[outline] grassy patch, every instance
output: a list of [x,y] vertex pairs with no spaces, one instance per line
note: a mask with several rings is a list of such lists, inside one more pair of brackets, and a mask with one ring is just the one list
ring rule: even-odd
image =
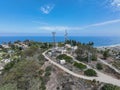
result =
[[83,63],[80,63],[74,62],[74,66],[82,70],[87,68],[87,66],[82,64]]
[[65,62],[72,63],[72,58],[66,55],[66,54],[62,54],[56,57],[56,59],[62,60],[63,59],[67,61]]

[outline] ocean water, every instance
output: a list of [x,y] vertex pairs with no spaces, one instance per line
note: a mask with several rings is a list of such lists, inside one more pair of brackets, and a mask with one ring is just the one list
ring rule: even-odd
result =
[[[91,41],[95,43],[93,44],[96,46],[105,46],[116,45],[120,45],[120,37],[87,37],[83,36],[85,37],[77,36],[72,36],[68,38],[70,39],[82,42],[82,43],[86,43]],[[23,41],[26,40],[31,40],[45,42],[52,42],[52,40],[53,42],[52,37],[48,36],[4,36],[0,37],[0,43],[12,41],[10,42],[13,42],[17,40]],[[58,36],[60,37],[56,37],[56,42],[63,42],[64,41],[64,37],[60,36],[62,37]]]

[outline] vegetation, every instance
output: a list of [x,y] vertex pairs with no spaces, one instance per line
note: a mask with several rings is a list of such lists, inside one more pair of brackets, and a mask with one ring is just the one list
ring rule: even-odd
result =
[[[16,88],[19,89],[25,90],[31,88],[29,87],[33,88],[35,84],[32,85],[32,83],[37,82],[41,83],[40,82],[39,80],[38,82],[39,72],[41,72],[39,68],[39,64],[34,60],[24,60],[20,61],[21,62],[15,64],[9,71],[10,72],[5,72],[2,77],[2,85],[0,86],[4,86],[4,84],[6,85],[7,83],[12,84],[16,84]],[[37,89],[37,86],[36,87]]]
[[3,72],[7,72],[15,65],[15,61],[13,61],[9,62],[9,63],[5,65]]
[[116,68],[120,70],[120,61],[118,60],[119,61],[114,61],[113,63],[113,67],[114,65]]
[[91,59],[93,60],[91,61],[97,61],[97,56],[96,55],[92,55]]
[[86,44],[82,44],[80,43],[78,44],[78,48],[75,52],[77,56],[76,59],[80,61],[87,62],[88,62],[88,55],[90,55],[90,59],[93,61],[96,61],[97,60],[96,53],[97,51],[94,47],[93,49],[93,45],[91,41],[90,43]]
[[84,74],[88,76],[97,76],[97,73],[92,69],[86,69],[88,70],[84,71]]
[[103,90],[120,90],[120,87],[115,86],[110,84],[106,84],[100,89]]
[[103,68],[102,64],[101,63],[97,63],[96,66],[96,67],[98,70],[102,70]]
[[[13,47],[9,49],[14,51],[11,55],[11,57],[7,57],[7,58],[11,58],[13,60],[10,63],[6,64],[4,69],[1,75],[0,76],[0,90],[46,90],[46,86],[45,86],[48,80],[49,80],[49,76],[51,75],[51,67],[48,67],[44,69],[41,69],[45,61],[45,59],[42,54],[42,52],[47,48],[42,49],[41,46],[42,48],[43,43],[34,42],[30,41],[26,41],[21,43],[26,43],[24,44],[29,45],[28,47],[24,49],[20,49],[13,44],[11,43],[8,44],[12,46]],[[20,43],[20,41],[16,41],[15,43]],[[6,57],[8,49],[6,52],[5,57]]]
[[103,53],[103,58],[106,59],[108,58],[109,54],[109,50],[105,50]]
[[86,65],[84,65],[81,63],[74,62],[74,66],[82,70],[87,68]]
[[72,45],[73,46],[79,45],[77,44],[80,43],[74,40],[68,40],[64,43]]
[[64,47],[66,45],[63,43],[59,42],[58,45],[58,47]]
[[66,54],[62,54],[56,57],[56,59],[62,60],[63,59],[67,61],[65,62],[72,63],[72,58],[66,55]]

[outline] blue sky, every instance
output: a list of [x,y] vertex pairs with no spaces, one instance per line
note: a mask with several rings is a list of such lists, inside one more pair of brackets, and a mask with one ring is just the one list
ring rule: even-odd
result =
[[51,32],[56,31],[58,36],[59,35],[63,35],[65,31],[66,30],[67,30],[70,36],[119,36],[120,34],[120,0],[0,0],[0,30],[1,34],[0,35],[35,35],[46,36],[51,35]]

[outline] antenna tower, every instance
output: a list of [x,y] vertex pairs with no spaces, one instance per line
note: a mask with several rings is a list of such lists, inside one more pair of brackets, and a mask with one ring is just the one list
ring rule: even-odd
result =
[[65,32],[65,43],[68,39],[68,34],[66,29]]
[[55,49],[55,42],[56,44],[55,39],[56,32],[52,32],[53,40],[53,46]]

